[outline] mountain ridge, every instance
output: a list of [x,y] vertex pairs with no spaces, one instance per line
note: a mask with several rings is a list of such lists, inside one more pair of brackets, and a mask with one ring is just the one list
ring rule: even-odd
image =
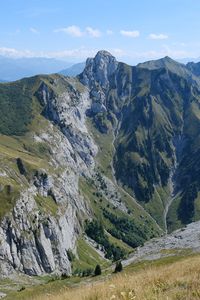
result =
[[[98,244],[105,257],[111,260],[117,260],[126,256],[131,249],[141,245],[147,240],[198,220],[200,183],[198,179],[200,144],[199,140],[200,116],[200,89],[199,78],[181,64],[175,62],[169,58],[133,67],[118,61],[107,51],[99,51],[94,58],[87,59],[84,71],[75,78],[66,77],[58,74],[37,76],[1,85],[0,104],[2,108],[0,114],[0,154],[0,188],[1,218],[0,235],[2,242],[0,246],[1,274],[8,275],[14,272],[23,272],[30,275],[58,272],[70,274],[75,271],[74,266],[80,266],[78,254],[80,237],[84,240],[85,233]],[[75,256],[75,262],[71,262],[70,252]]]

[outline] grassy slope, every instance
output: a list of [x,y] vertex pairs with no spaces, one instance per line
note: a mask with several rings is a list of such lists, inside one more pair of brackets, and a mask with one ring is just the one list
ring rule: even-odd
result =
[[[95,217],[100,221],[101,221],[105,229],[108,229],[112,227],[112,225],[107,219],[103,217],[103,207],[107,207],[108,203],[106,199],[102,197],[100,203],[100,199],[96,196],[96,191],[94,187],[90,185],[82,178],[81,178],[79,182],[80,189],[85,199],[89,204],[93,211]],[[118,246],[123,249],[128,253],[133,249],[129,246],[121,241],[116,239],[110,235],[108,235],[109,241],[115,245],[116,246]],[[111,207],[110,210],[114,210]]]
[[77,242],[77,248],[78,260],[77,258],[72,262],[73,270],[74,272],[78,270],[85,270],[89,268],[92,269],[94,269],[97,264],[101,265],[103,267],[107,267],[109,264],[109,262],[101,257],[83,238],[79,238],[79,239]]
[[88,118],[87,120],[87,124],[89,131],[92,135],[97,145],[99,150],[97,155],[96,160],[99,166],[101,172],[106,176],[112,180],[113,179],[111,167],[111,163],[113,155],[113,147],[112,145],[113,135],[109,130],[107,134],[105,134],[101,133],[93,124],[92,120]]
[[[168,226],[168,232],[171,232],[177,229],[185,226],[185,224],[181,222],[177,215],[178,208],[179,210],[180,202],[181,200],[179,195],[177,195],[177,196],[170,207],[167,218]],[[194,204],[195,209],[194,214],[192,221],[197,221],[199,220],[200,212],[200,191],[198,194],[198,197],[195,199]]]
[[[112,132],[110,131],[106,134],[100,133],[95,127],[90,119],[88,118],[87,123],[89,130],[92,134],[95,141],[98,146],[99,150],[96,158],[98,165],[98,170],[113,181],[113,176],[111,167],[111,163],[113,158],[113,153],[114,149],[112,144],[113,136]],[[121,198],[123,202],[124,202],[131,213],[131,217],[135,220],[139,220],[138,221],[139,226],[143,226],[144,218],[146,221],[149,217],[133,200],[119,185],[117,188],[119,193],[121,194]],[[89,196],[90,202],[93,198],[95,204],[99,202],[99,199],[94,199],[94,190],[92,194],[89,191],[93,189],[90,185],[81,188],[84,194],[84,191],[91,194]],[[157,226],[150,221],[152,227],[152,231],[158,232]],[[94,210],[98,209],[97,216],[100,217],[99,210],[93,203]],[[160,197],[162,198],[164,191],[159,190]],[[162,219],[159,225],[163,226],[162,225]],[[106,199],[103,199],[103,203],[104,201]],[[161,202],[161,207],[163,204]],[[141,223],[141,218],[143,220]]]
[[[49,150],[48,145],[40,142],[38,143],[35,142],[31,134],[28,133],[23,136],[19,137],[19,136],[12,137],[3,135],[0,135],[0,170],[9,170],[9,177],[5,176],[0,176],[0,185],[4,188],[0,193],[0,204],[1,206],[0,217],[2,217],[8,212],[12,209],[18,196],[20,191],[28,187],[28,179],[34,171],[41,169],[45,169],[48,173],[52,173],[52,168],[49,164],[48,160],[49,156]],[[26,178],[20,174],[17,166],[16,159],[20,157],[27,171],[27,178]],[[47,125],[47,122],[41,118],[41,122],[38,122],[38,128],[42,124],[44,129],[44,124]],[[11,193],[9,194],[6,192],[7,186],[11,186]]]
[[128,266],[122,273],[116,275],[114,274],[110,276],[108,272],[97,278],[88,278],[87,282],[76,277],[64,280],[55,281],[45,285],[41,285],[36,288],[33,287],[17,293],[12,292],[5,300],[16,299],[24,300],[28,299],[39,300],[67,300],[71,299],[76,300],[103,300],[107,299],[126,300],[156,300],[166,299],[171,300],[192,300],[199,299],[200,295],[199,280],[200,264],[199,266],[200,255],[194,255],[192,256],[179,256],[167,257],[156,261],[139,263]]
[[[50,146],[47,143],[35,141],[34,135],[38,135],[46,130],[48,133],[49,122],[41,114],[43,108],[35,95],[42,82],[44,83],[56,93],[64,91],[64,86],[68,84],[58,75],[53,75],[49,76],[37,76],[19,81],[2,85],[1,86],[1,92],[0,101],[1,105],[5,106],[5,110],[9,108],[10,112],[2,110],[0,116],[2,115],[0,123],[0,171],[6,169],[9,173],[9,177],[5,176],[0,176],[0,204],[1,208],[0,213],[0,218],[10,211],[14,205],[19,194],[24,188],[28,187],[28,181],[36,170],[44,169],[48,174],[55,173],[55,171],[49,162],[51,154]],[[42,209],[54,214],[56,213],[56,206],[50,199],[46,199]],[[23,162],[27,171],[27,176],[22,176],[19,172],[16,161],[19,157]],[[52,80],[56,79],[60,79],[60,83],[55,88],[52,84]],[[41,204],[42,200],[40,196],[36,198],[38,204]],[[11,192],[7,192],[9,186],[11,186]]]
[[[94,186],[89,182],[82,177],[79,182],[80,189],[85,198],[93,209],[94,216],[100,221],[101,221],[105,229],[108,230],[113,228],[113,224],[104,216],[103,211],[105,209],[109,212],[116,216],[116,218],[122,218],[127,219],[131,221],[135,224],[135,231],[136,235],[140,234],[137,228],[141,230],[142,227],[142,231],[146,236],[146,240],[161,233],[156,226],[154,222],[151,221],[146,213],[137,206],[133,201],[133,200],[126,195],[123,195],[123,192],[121,191],[123,200],[127,205],[129,207],[130,213],[129,215],[114,207],[102,196],[99,198],[96,194],[96,190]],[[126,243],[122,243],[119,239],[118,243],[113,243],[118,246],[120,243],[122,248],[126,248],[127,252],[130,252],[130,246],[126,247]]]

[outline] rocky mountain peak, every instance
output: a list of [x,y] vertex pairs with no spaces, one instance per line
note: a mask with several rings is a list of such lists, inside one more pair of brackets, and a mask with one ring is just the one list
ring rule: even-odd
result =
[[175,62],[171,57],[167,56],[166,56],[161,59],[164,61],[173,62],[174,63]]
[[116,61],[116,58],[109,52],[105,50],[100,50],[100,52],[99,50],[95,56],[94,60],[96,61],[101,60],[105,60],[109,61],[111,60]]
[[86,62],[86,66],[83,72],[80,76],[81,81],[88,86],[91,87],[93,86],[95,82],[99,84],[100,84],[103,89],[107,89],[109,85],[109,79],[116,70],[118,65],[118,63],[115,57],[113,56],[108,52],[104,50],[102,50],[98,52],[94,58],[88,58]]
[[158,60],[158,65],[160,62],[161,67],[169,67],[169,65],[177,66],[181,67],[179,66],[185,66],[180,63],[176,61],[170,57],[168,56],[166,56]]
[[166,56],[162,58],[161,59],[148,61],[143,63],[139,63],[137,66],[137,67],[142,68],[146,68],[151,70],[156,69],[165,68],[169,69],[172,65],[173,69],[175,67],[182,67],[182,64],[179,63],[175,61],[171,58],[168,56]]

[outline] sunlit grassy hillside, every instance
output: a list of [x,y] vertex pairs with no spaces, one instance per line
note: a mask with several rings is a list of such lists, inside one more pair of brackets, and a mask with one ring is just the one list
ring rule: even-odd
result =
[[139,299],[137,300],[175,299],[184,300],[200,299],[200,255],[183,258],[179,257],[169,257],[153,262],[142,263],[130,266],[121,273],[111,275],[111,277],[96,277],[91,278],[86,281],[74,286],[74,284],[68,285],[66,280],[66,286],[60,285],[60,281],[58,281],[58,290],[56,287],[56,282],[54,282],[54,290],[50,286],[48,291],[48,284],[44,289],[44,294],[40,296],[36,296],[29,294],[27,290],[20,292],[21,296],[22,297],[18,299],[46,300],[134,300]]

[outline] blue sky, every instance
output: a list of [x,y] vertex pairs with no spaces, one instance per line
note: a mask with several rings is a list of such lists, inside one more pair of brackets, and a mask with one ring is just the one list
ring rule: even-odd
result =
[[0,14],[0,55],[4,55],[14,57],[23,57],[38,56],[53,57],[71,62],[83,61],[87,56],[94,56],[97,51],[101,49],[105,49],[109,51],[119,59],[133,64],[138,62],[161,57],[167,55],[177,59],[181,59],[187,57],[195,58],[200,57],[200,0],[121,0],[85,0],[81,1],[55,0],[2,0]]

